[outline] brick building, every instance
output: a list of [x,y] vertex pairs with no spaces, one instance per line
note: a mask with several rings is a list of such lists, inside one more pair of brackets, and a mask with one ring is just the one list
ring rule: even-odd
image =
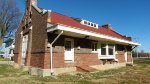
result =
[[137,43],[136,43],[131,40],[131,37],[128,37],[121,35],[113,30],[110,25],[105,25],[101,26],[95,23],[85,20],[77,18],[75,18],[67,16],[54,12],[50,10],[47,10],[40,8],[37,7],[37,0],[27,0],[27,3],[25,12],[19,27],[17,30],[15,38],[15,46],[14,55],[15,66],[18,67],[23,67],[29,70],[31,75],[37,75],[48,76],[52,74],[53,73],[54,74],[65,73],[75,71],[82,71],[103,70],[118,67],[123,66],[127,63],[133,63],[131,50],[132,51],[132,46],[137,46],[141,44]]

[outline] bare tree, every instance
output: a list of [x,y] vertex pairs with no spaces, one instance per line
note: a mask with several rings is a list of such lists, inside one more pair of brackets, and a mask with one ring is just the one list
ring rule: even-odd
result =
[[15,0],[0,0],[0,47],[3,41],[4,36],[8,35],[6,36],[9,36],[15,29],[16,31],[16,29],[18,26],[21,14],[20,10],[19,9],[16,4]]

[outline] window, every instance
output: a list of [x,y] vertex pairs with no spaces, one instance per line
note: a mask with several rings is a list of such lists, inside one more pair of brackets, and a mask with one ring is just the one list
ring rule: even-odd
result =
[[84,24],[87,24],[87,21],[84,21]]
[[83,20],[82,19],[81,24],[91,27],[98,28],[98,24],[88,21],[84,20]]
[[108,44],[108,55],[114,55],[114,45],[112,44]]
[[30,11],[30,18],[32,18],[32,13]]
[[94,27],[96,27],[96,24],[94,24]]
[[91,23],[89,21],[88,23],[89,27]]
[[65,44],[65,50],[67,51],[71,51],[71,41],[66,41]]
[[94,24],[92,22],[91,24],[92,28]]
[[102,44],[101,47],[101,55],[106,55],[106,44]]
[[106,55],[107,56],[114,55],[114,52],[115,48],[114,44],[101,44],[101,55]]
[[96,42],[92,42],[91,46],[92,50],[93,51],[97,51],[97,43]]

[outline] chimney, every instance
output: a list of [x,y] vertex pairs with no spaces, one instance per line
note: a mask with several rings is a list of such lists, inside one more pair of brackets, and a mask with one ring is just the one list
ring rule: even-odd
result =
[[37,6],[37,0],[31,0],[32,5]]
[[132,41],[132,37],[128,36],[130,37],[125,37],[128,39],[126,40]]
[[107,25],[102,25],[103,28],[112,29],[111,24],[105,24]]
[[37,6],[37,0],[26,0],[26,7],[29,8],[31,7],[31,4],[35,6]]

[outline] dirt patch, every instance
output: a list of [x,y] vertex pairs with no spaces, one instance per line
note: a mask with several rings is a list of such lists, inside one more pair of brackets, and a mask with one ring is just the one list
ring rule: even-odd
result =
[[64,74],[56,76],[45,77],[35,76],[31,76],[27,73],[29,72],[22,72],[22,71],[18,69],[14,69],[12,66],[8,65],[0,65],[0,84],[150,84],[150,65],[148,60],[147,59],[144,63],[145,59],[140,59],[140,61],[136,60],[135,59],[136,66],[129,66],[117,69],[115,69],[104,71],[100,71],[89,73],[80,73],[68,74]]

